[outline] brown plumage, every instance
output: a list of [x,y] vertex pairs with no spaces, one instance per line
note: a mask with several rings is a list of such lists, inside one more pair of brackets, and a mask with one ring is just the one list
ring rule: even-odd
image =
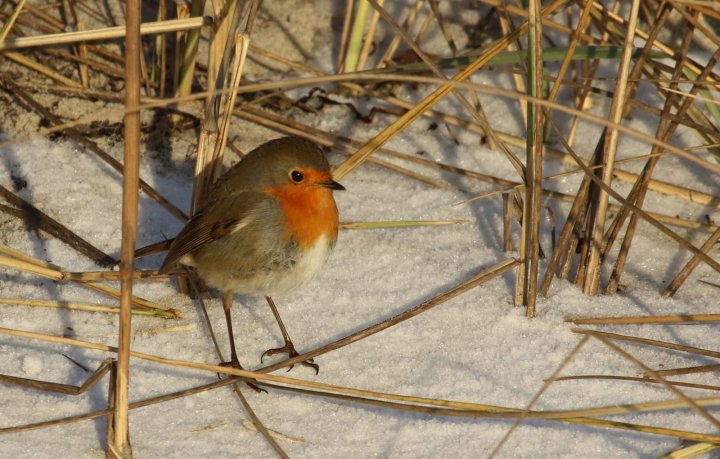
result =
[[[208,285],[222,289],[226,293],[224,304],[228,321],[232,302],[232,292],[265,295],[278,320],[286,342],[284,347],[267,353],[286,352],[297,355],[269,295],[285,293],[309,281],[322,266],[335,243],[338,231],[338,213],[332,191],[345,189],[332,179],[328,162],[321,150],[314,143],[295,137],[286,137],[265,143],[248,154],[208,189],[200,204],[199,209],[173,241],[160,271],[167,272],[178,263],[194,267]],[[232,364],[238,364],[231,340]]]

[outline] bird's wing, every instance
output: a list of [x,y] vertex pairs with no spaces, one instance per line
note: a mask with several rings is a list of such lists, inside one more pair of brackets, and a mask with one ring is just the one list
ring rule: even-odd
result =
[[185,255],[195,251],[204,245],[220,239],[235,232],[239,231],[257,219],[262,217],[258,212],[266,212],[269,206],[274,205],[274,198],[259,192],[243,192],[208,203],[188,221],[186,225],[176,237],[169,248],[168,253],[159,271],[161,273],[165,273],[181,258]]

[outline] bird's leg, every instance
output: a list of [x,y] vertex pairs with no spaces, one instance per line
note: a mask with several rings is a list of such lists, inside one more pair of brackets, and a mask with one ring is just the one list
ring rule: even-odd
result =
[[[230,356],[230,361],[220,363],[220,366],[229,367],[239,369],[243,369],[239,362],[234,341],[234,336],[231,317],[231,312],[233,301],[233,294],[232,290],[224,291],[223,302],[223,306],[229,338],[231,355]],[[251,388],[257,392],[268,392],[249,381],[245,383]]]
[[[287,353],[290,358],[295,357],[299,355],[292,342],[286,328],[272,299],[270,296],[265,296],[266,300],[271,309],[282,334],[285,344],[284,346],[279,348],[269,349],[261,355],[261,363],[266,356],[271,356],[276,354]],[[317,375],[319,372],[319,366],[313,362],[313,358],[300,362],[304,365],[313,368]],[[294,365],[292,365],[288,370],[292,369]]]
[[231,313],[233,298],[233,293],[231,289],[224,292],[223,301],[223,306],[226,322],[230,345],[230,360],[221,364],[224,366],[228,366],[234,368],[242,369],[238,359],[234,340],[234,336],[232,324]]

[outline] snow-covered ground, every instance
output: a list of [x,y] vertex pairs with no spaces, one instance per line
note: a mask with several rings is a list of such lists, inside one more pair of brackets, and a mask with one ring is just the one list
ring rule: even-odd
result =
[[[619,295],[586,297],[573,283],[555,280],[548,297],[539,300],[537,317],[529,321],[511,302],[515,276],[510,272],[393,328],[317,358],[321,373],[297,366],[288,376],[367,390],[520,408],[525,407],[580,339],[564,316],[652,315],[717,312],[718,289],[697,280],[719,281],[717,274],[702,264],[673,299],[662,299],[658,293],[689,257],[686,252],[651,226],[641,222]],[[499,195],[459,207],[454,203],[494,187],[443,173],[439,175],[468,192],[440,190],[367,163],[342,180],[348,191],[336,194],[342,221],[466,219],[466,224],[435,227],[342,231],[329,262],[309,285],[275,301],[300,352],[316,348],[403,311],[449,289],[495,263],[516,254],[502,252],[502,207]],[[268,428],[303,441],[280,439],[280,445],[293,457],[486,457],[512,425],[512,421],[421,415],[272,390],[265,394],[243,389],[248,400]],[[121,177],[86,150],[66,140],[52,142],[38,137],[4,145],[0,151],[0,183],[9,188],[26,181],[17,193],[114,257],[120,252]],[[247,417],[232,390],[224,388],[131,411],[131,439],[135,457],[271,457],[275,455],[261,436],[243,425]],[[500,452],[499,457],[655,457],[679,445],[675,438],[545,421],[524,421]],[[137,283],[135,294],[182,311],[182,320],[133,317],[133,350],[188,361],[218,362],[198,305],[169,283]],[[93,370],[109,355],[101,352],[0,335],[0,374],[78,385],[89,375],[64,355]],[[432,130],[428,120],[419,120],[388,145],[397,150],[516,180],[506,158],[483,145],[477,135],[455,129],[460,145],[451,142],[443,126]],[[105,420],[94,420],[0,436],[0,457],[53,457],[96,458],[104,456]],[[0,327],[27,330],[114,345],[117,338],[116,315],[0,305]],[[77,398],[5,385],[0,389],[0,428],[67,416],[105,408],[107,380]],[[555,410],[674,399],[662,386],[623,381],[587,380],[555,382],[539,401],[536,409]],[[260,353],[283,342],[264,298],[236,296],[234,323],[241,363],[248,369],[260,368]],[[182,139],[170,141],[176,156],[163,158],[161,149],[145,153],[140,176],[184,210],[189,206],[191,164],[179,160],[192,146]],[[29,231],[15,220],[3,220],[2,244],[73,272],[100,268],[52,237]],[[132,360],[130,400],[139,400],[215,381],[214,374]],[[0,273],[2,297],[109,303],[108,298],[75,284],[57,283],[5,268]],[[716,350],[720,348],[717,325],[645,325],[604,327],[610,331]],[[562,375],[598,374],[640,376],[642,372],[599,342],[591,341],[571,362]],[[344,107],[334,106],[317,115],[296,115],[301,122],[367,140],[391,118],[380,117],[370,125],[353,122]],[[669,411],[609,417],[613,420],[715,434],[712,424],[687,408]],[[141,193],[139,247],[173,236],[183,224]],[[714,359],[632,345],[622,346],[652,368],[673,368],[715,363]],[[677,159],[664,158],[656,176],[718,194],[717,177],[698,180],[698,170]],[[648,196],[647,209],[687,218],[718,217],[718,211],[654,193]],[[505,101],[488,99],[485,106],[498,130],[517,131],[518,111]],[[275,135],[263,130],[246,134],[247,124],[240,123],[233,129],[239,146],[248,149]],[[212,322],[224,351],[226,340],[219,294],[207,301]],[[596,130],[587,128],[577,139],[577,149],[588,154],[597,140]],[[629,139],[620,143],[623,158],[648,152],[649,146]],[[557,226],[561,225],[569,207],[548,200]],[[710,384],[717,380],[712,372],[674,379]],[[627,124],[652,133],[652,119],[638,116]],[[699,245],[710,233],[675,229]],[[571,193],[578,184],[576,176],[552,186]],[[161,255],[138,261],[140,269],[157,268]],[[682,389],[691,396],[709,396],[708,391]],[[331,163],[338,165],[345,156],[330,152]],[[548,171],[563,170],[558,162],[548,162]],[[484,73],[477,81],[506,78]],[[450,98],[442,107],[458,110],[456,102]],[[690,136],[679,137],[687,146],[696,141]]]

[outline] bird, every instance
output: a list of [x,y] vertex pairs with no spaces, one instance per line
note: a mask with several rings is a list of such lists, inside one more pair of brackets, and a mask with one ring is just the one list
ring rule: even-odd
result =
[[[323,152],[314,142],[297,137],[283,137],[265,143],[252,150],[211,185],[200,199],[197,210],[171,243],[159,273],[168,273],[179,264],[193,268],[206,284],[223,292],[223,304],[230,342],[230,360],[223,365],[241,368],[237,355],[232,328],[231,312],[234,293],[264,296],[279,326],[284,342],[282,347],[266,350],[261,357],[261,361],[268,356],[284,353],[293,358],[298,354],[271,296],[287,293],[309,282],[324,264],[335,245],[339,229],[338,209],[332,192],[346,189],[333,179],[328,161]],[[319,372],[319,366],[309,359],[301,363]]]

